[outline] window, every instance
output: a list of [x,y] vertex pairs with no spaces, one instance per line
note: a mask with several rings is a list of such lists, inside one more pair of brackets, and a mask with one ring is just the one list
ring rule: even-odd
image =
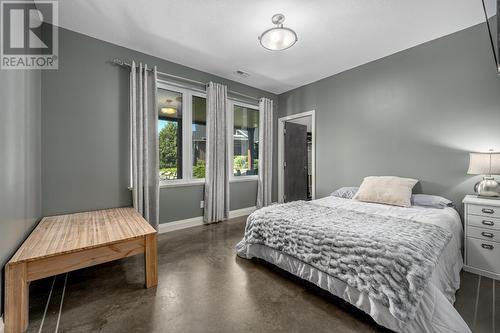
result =
[[[159,172],[161,185],[165,186],[179,184],[202,183],[205,177],[207,140],[206,135],[206,95],[202,92],[183,88],[160,81],[158,85],[158,127],[159,149]],[[230,138],[228,143],[230,156],[229,162],[233,171],[231,176],[233,180],[255,179],[258,173],[259,127],[259,115],[258,106],[230,100],[228,104],[230,111],[228,117],[228,134]]]
[[206,99],[198,96],[193,96],[192,101],[192,162],[193,178],[197,179],[201,179],[205,178],[205,167],[206,145]]
[[234,102],[230,104],[232,108],[232,133],[230,145],[230,152],[232,152],[232,161],[233,177],[250,176],[256,176],[258,173],[258,160],[259,138],[259,112],[257,106],[250,105]]
[[204,179],[205,175],[206,124],[206,99],[203,93],[158,83],[158,124],[160,181],[164,184],[187,183]]
[[159,89],[158,94],[159,115],[158,126],[159,130],[160,180],[165,180],[182,179],[182,108],[182,93],[161,89]]

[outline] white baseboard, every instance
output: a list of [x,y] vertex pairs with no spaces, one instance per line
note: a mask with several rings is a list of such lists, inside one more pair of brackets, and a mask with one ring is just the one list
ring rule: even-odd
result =
[[[203,225],[203,216],[196,217],[182,220],[181,220],[159,224],[159,228],[158,233],[161,234],[174,231]],[[229,212],[229,218],[234,218],[243,216],[248,215],[255,211],[257,207],[249,207],[241,209],[235,210]]]
[[160,234],[178,230],[197,226],[203,225],[203,218],[201,215],[200,217],[196,217],[187,219],[164,223],[159,224],[158,233]]
[[229,218],[233,218],[249,215],[255,211],[256,209],[256,207],[254,205],[253,207],[249,207],[231,211],[229,213]]
[[0,316],[0,333],[4,333],[4,325],[3,316],[4,315]]

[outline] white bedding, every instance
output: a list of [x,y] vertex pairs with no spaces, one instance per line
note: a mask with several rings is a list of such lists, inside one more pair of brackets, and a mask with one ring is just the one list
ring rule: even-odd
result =
[[418,333],[423,332],[470,332],[469,328],[453,306],[456,291],[461,283],[459,274],[463,265],[461,253],[463,228],[459,215],[453,208],[438,209],[413,206],[409,208],[405,208],[385,205],[359,202],[354,200],[339,198],[330,196],[314,201],[315,204],[331,207],[337,207],[369,213],[396,217],[426,223],[436,224],[450,231],[453,236],[441,256],[423,296],[415,319],[405,324],[394,317],[385,306],[373,300],[366,294],[362,293],[339,280],[299,260],[274,249],[258,244],[249,244],[245,250],[246,258],[257,257],[269,262],[340,297],[367,313],[379,324],[398,332]]

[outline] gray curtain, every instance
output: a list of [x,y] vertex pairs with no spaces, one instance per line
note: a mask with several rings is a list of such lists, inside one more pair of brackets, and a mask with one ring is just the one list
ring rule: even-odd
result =
[[227,142],[228,134],[227,125],[227,115],[228,111],[227,102],[227,87],[221,84],[210,82],[207,86],[207,124],[206,131],[207,141],[206,164],[205,187],[204,202],[205,200],[204,213],[204,223],[212,223],[222,221],[227,219],[229,214],[229,158]]
[[153,227],[158,228],[159,218],[159,150],[157,130],[157,69],[148,70],[147,65],[140,64],[136,66],[135,62],[132,62],[130,76],[130,142],[131,164],[130,185],[133,195],[133,205],[137,210]]
[[259,160],[258,181],[257,204],[257,209],[268,205],[272,202],[272,169],[273,147],[273,101],[267,98],[261,98],[259,102]]

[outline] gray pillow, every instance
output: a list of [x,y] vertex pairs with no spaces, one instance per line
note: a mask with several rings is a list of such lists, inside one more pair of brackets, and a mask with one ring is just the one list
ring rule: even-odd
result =
[[359,187],[342,187],[331,193],[331,196],[347,199],[352,199],[356,193],[359,189]]
[[[440,196],[431,195],[423,194],[413,194],[411,197],[411,202],[413,206],[418,206],[434,208],[442,209],[446,207],[452,207],[454,206],[453,202],[447,199]],[[352,199],[360,187],[342,187],[331,193],[331,196],[347,199]]]
[[411,199],[412,203],[412,205],[417,206],[436,208],[442,209],[448,207],[452,207],[454,206],[453,202],[447,199],[440,196],[431,195],[423,194],[413,194]]

